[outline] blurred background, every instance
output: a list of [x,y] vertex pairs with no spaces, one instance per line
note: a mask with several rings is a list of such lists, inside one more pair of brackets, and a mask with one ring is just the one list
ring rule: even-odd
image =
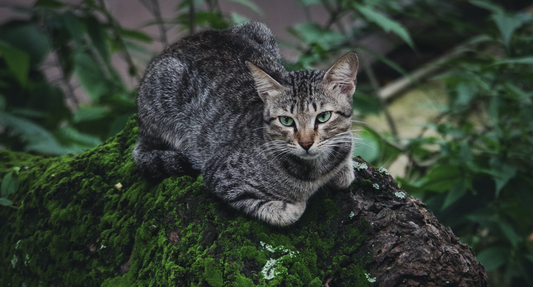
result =
[[182,0],[29,0],[5,1],[0,2],[0,148],[51,156],[82,152],[104,142],[122,130],[135,110],[136,88],[150,59],[161,52],[164,47],[185,36],[207,29],[224,29],[232,25],[252,20],[266,23],[278,37],[287,70],[326,69],[340,56],[349,51],[356,51],[360,60],[357,91],[354,95],[356,146],[354,154],[393,175],[403,189],[424,201],[444,225],[450,226],[461,241],[470,245],[486,268],[492,286],[533,286],[533,44],[533,2],[523,0],[397,0]]

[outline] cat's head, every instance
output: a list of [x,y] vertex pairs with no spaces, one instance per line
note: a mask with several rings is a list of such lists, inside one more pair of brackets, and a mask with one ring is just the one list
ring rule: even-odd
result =
[[322,156],[329,157],[332,153],[337,151],[339,145],[351,150],[351,131],[352,97],[355,90],[358,61],[356,54],[351,52],[341,57],[327,72],[317,71],[299,71],[289,73],[290,80],[288,84],[282,85],[261,69],[250,63],[246,63],[253,76],[257,91],[264,104],[264,130],[269,139],[278,142],[284,142],[288,151],[292,154],[304,159],[316,159]]

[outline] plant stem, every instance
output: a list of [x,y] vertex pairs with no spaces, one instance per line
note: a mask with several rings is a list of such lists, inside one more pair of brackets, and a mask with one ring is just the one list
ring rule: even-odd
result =
[[143,4],[154,16],[156,20],[160,35],[160,41],[163,45],[164,47],[168,46],[167,33],[167,29],[164,23],[162,18],[160,6],[158,0],[140,0],[141,4]]
[[363,59],[359,59],[359,61],[362,65],[364,70],[368,77],[371,85],[374,91],[375,91],[375,95],[378,99],[380,103],[381,110],[382,110],[385,116],[390,130],[393,136],[396,143],[398,142],[398,132],[394,120],[388,110],[386,101],[377,94],[380,89],[379,83],[371,66]]
[[105,16],[111,27],[116,40],[120,46],[123,52],[124,57],[128,65],[128,73],[133,77],[139,82],[141,80],[137,72],[137,68],[132,59],[132,58],[127,49],[124,41],[119,32],[118,25],[110,13],[106,8],[104,0],[97,0],[102,9],[102,11]]

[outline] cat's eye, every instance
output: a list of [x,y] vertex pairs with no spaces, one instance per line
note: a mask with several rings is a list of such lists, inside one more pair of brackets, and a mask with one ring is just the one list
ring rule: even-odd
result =
[[289,126],[293,125],[294,121],[291,117],[284,116],[280,116],[279,119],[281,123],[285,126]]
[[317,117],[317,121],[321,123],[323,123],[329,120],[331,116],[331,112],[327,111],[329,112],[324,112],[319,114]]

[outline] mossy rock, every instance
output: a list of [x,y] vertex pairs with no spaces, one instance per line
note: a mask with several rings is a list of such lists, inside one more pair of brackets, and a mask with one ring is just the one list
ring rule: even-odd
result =
[[48,158],[7,151],[0,151],[0,180],[15,167],[20,167],[18,191],[8,198],[14,202],[14,207],[0,206],[2,225],[0,229],[1,286],[268,286],[321,286],[330,280],[329,286],[370,286],[364,267],[369,257],[361,246],[369,227],[367,220],[354,218],[353,207],[346,203],[351,191],[320,191],[310,201],[303,217],[294,225],[284,228],[273,227],[233,210],[204,187],[201,176],[174,176],[158,182],[146,181],[137,171],[131,153],[136,140],[137,124],[134,116],[123,131],[103,144],[76,156],[68,155],[56,158]]

